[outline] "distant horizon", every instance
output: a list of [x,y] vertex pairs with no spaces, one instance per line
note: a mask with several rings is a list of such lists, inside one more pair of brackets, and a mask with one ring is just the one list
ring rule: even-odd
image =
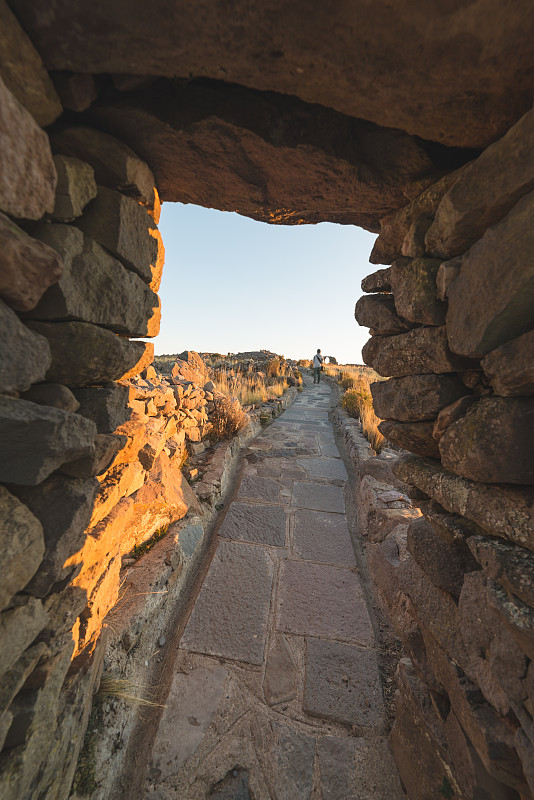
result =
[[238,214],[176,203],[164,203],[159,226],[167,253],[160,293],[162,304],[162,321],[160,335],[153,339],[156,356],[176,354],[188,349],[203,352],[234,353],[265,349],[295,360],[311,358],[317,349],[345,364],[361,364],[361,348],[369,337],[368,330],[358,326],[354,319],[354,306],[361,293],[361,279],[375,269],[367,260],[377,236],[357,227],[320,223],[316,225],[281,226],[258,222]]

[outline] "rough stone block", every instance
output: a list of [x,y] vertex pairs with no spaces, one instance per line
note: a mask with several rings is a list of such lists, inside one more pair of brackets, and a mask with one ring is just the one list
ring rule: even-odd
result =
[[464,416],[472,405],[477,402],[477,398],[472,395],[465,395],[449,405],[443,408],[439,413],[434,423],[433,432],[433,437],[439,441],[450,426]]
[[53,220],[59,222],[69,222],[81,216],[85,207],[97,194],[97,187],[92,166],[76,158],[56,154],[53,159],[58,178],[54,208],[51,214]]
[[457,546],[449,544],[436,533],[434,528],[423,516],[408,525],[407,548],[419,566],[435,586],[449,593],[454,597],[459,598],[465,574],[480,569],[467,546]]
[[534,349],[534,331],[529,331],[521,336],[501,346],[489,353],[483,358],[481,363],[485,374],[488,378],[496,394],[507,396],[521,396],[534,394],[534,360],[532,356]]
[[470,357],[483,356],[503,344],[529,331],[534,325],[534,262],[531,256],[534,245],[534,230],[531,223],[534,210],[534,191],[518,202],[503,221],[486,231],[484,235],[463,257],[459,274],[449,287],[447,295],[449,303],[446,320],[449,345],[453,352]]
[[397,313],[405,319],[413,323],[441,326],[445,321],[446,306],[437,297],[436,276],[441,263],[439,260],[426,258],[403,258],[395,260],[391,268],[391,281]]
[[82,387],[74,389],[74,394],[79,403],[79,414],[93,420],[97,427],[99,433],[112,433],[130,418],[130,410],[128,406],[129,387],[117,384],[104,387]]
[[27,591],[40,597],[46,596],[54,584],[68,576],[73,570],[73,566],[65,566],[66,562],[83,544],[99,485],[95,478],[83,479],[72,478],[56,473],[36,487],[11,486],[13,492],[30,510],[42,524],[45,540],[45,555],[41,566],[28,585]]
[[358,731],[380,733],[384,724],[384,708],[377,661],[375,652],[351,645],[319,639],[307,639],[306,650],[305,684],[303,710],[313,715],[351,726]]
[[22,394],[22,399],[41,405],[49,406],[74,413],[79,410],[80,404],[69,388],[63,385],[54,383],[43,383],[34,385],[27,391]]
[[511,634],[516,640],[523,651],[532,662],[534,658],[534,609],[503,589],[500,585],[488,578],[487,585],[487,598],[489,605],[498,616],[507,626]]
[[370,387],[375,412],[380,419],[393,419],[405,422],[432,420],[436,417],[439,411],[465,394],[466,390],[463,384],[456,376],[448,374],[443,375],[431,374],[424,375],[411,375],[372,383]]
[[4,459],[0,468],[0,480],[21,485],[35,485],[42,481],[62,464],[93,453],[96,433],[96,427],[93,422],[79,415],[53,408],[35,404],[24,400],[0,396],[0,423],[2,431],[2,442]]
[[434,460],[409,456],[400,458],[394,466],[395,473],[401,480],[414,484],[426,494],[434,499],[448,511],[466,517],[492,535],[504,538],[534,551],[534,523],[532,519],[532,506],[534,502],[534,490],[530,487],[515,487],[498,484],[491,486],[474,482],[449,472]]
[[139,341],[131,341],[121,338],[109,330],[88,323],[78,322],[44,322],[30,321],[28,325],[31,329],[45,337],[48,341],[52,355],[52,363],[46,374],[47,380],[76,387],[107,382],[136,375],[153,360],[153,344]]
[[489,538],[478,536],[472,536],[468,541],[469,548],[487,576],[503,587],[508,592],[515,595],[524,602],[534,608],[534,554],[530,551],[507,542],[494,540]]
[[407,451],[412,452],[418,455],[434,458],[439,458],[440,452],[438,445],[433,436],[433,422],[398,422],[394,420],[384,420],[379,424],[378,429],[384,436],[389,441]]
[[112,136],[99,130],[82,126],[64,128],[52,136],[54,151],[79,158],[87,162],[93,167],[97,183],[102,186],[118,191],[146,204],[154,204],[154,176],[149,168],[126,144]]
[[12,394],[29,389],[32,383],[43,380],[51,363],[51,356],[49,344],[45,338],[28,329],[17,316],[4,302],[0,299],[0,341],[2,356],[0,363],[0,391]]
[[59,255],[55,250],[30,236],[4,215],[0,213],[0,295],[10,306],[18,311],[25,311],[34,308],[45,290],[59,279],[63,269],[63,264]]
[[13,495],[4,487],[0,487],[0,549],[3,561],[3,576],[0,588],[0,611],[6,607],[14,594],[22,590],[36,571],[43,558],[45,546],[42,526],[33,514]]
[[434,501],[418,501],[418,504],[423,514],[432,524],[437,534],[449,544],[461,547],[465,545],[469,537],[483,534],[483,530],[478,525],[467,518],[454,513],[449,513],[440,505]]
[[444,467],[471,480],[488,483],[534,484],[534,400],[530,398],[509,398],[487,397],[478,401],[457,421],[450,425],[440,439],[439,448]]
[[409,330],[410,326],[397,314],[395,306],[395,301],[392,295],[384,294],[379,294],[375,295],[364,295],[356,303],[354,315],[358,324],[371,329],[375,335],[392,334],[402,333]]
[[[58,282],[46,291],[36,306],[27,316],[32,319],[43,320],[75,320],[99,325],[118,333],[137,337],[156,336],[159,331],[161,312],[159,298],[136,274],[126,268],[95,241],[82,235],[76,228],[64,225],[43,225],[33,227],[33,233],[51,245],[62,255],[65,268]],[[70,241],[75,232],[83,238],[83,249],[74,255],[70,255]]]
[[14,698],[22,687],[27,688],[25,682],[32,672],[40,659],[47,653],[48,648],[44,642],[40,642],[26,649],[6,675],[2,676],[2,682],[0,685],[0,717],[8,708]]
[[87,110],[98,96],[98,89],[95,80],[92,75],[88,74],[75,73],[68,71],[54,71],[51,76],[56,90],[59,96],[61,103],[65,109],[80,112]]
[[122,497],[130,495],[139,490],[145,481],[146,472],[138,461],[130,461],[111,468],[100,484],[91,519],[91,526],[94,526],[107,516]]
[[144,208],[133,199],[113,190],[99,186],[97,198],[88,206],[83,216],[74,223],[89,237],[94,239],[122,261],[124,265],[136,273],[156,292],[159,287],[164,259],[164,250],[160,234],[153,220]]
[[0,139],[2,143],[0,150],[0,210],[16,218],[39,219],[47,212],[52,211],[55,199],[56,174],[48,137],[22,105],[16,100],[0,78]]
[[21,655],[45,626],[47,619],[46,612],[41,601],[33,597],[22,597],[13,608],[3,611],[0,615],[0,633],[2,641],[2,647],[0,653],[0,675],[4,675],[16,662]]
[[233,502],[226,513],[223,523],[219,531],[220,536],[229,539],[252,542],[281,547],[285,546],[286,530],[286,512],[278,506],[256,505],[239,502]]
[[382,292],[391,293],[391,272],[390,268],[385,268],[376,271],[373,273],[367,276],[362,280],[361,285],[362,291],[367,293]]
[[100,475],[110,468],[116,455],[127,442],[127,437],[113,434],[97,434],[95,438],[94,454],[62,465],[61,471],[74,477],[91,477]]
[[477,366],[477,362],[454,355],[448,348],[446,327],[424,327],[394,336],[374,336],[363,346],[362,355],[364,362],[384,377],[400,377],[413,374],[446,373],[471,369]]
[[447,258],[463,253],[479,239],[487,229],[499,222],[505,216],[521,197],[534,188],[534,110],[530,110],[501,138],[485,149],[480,156],[465,168],[456,183],[447,191],[437,209],[435,220],[427,233],[426,242],[428,251],[434,255]]
[[441,263],[437,272],[436,279],[437,296],[439,300],[446,301],[449,287],[458,276],[461,265],[461,258],[456,258],[445,262]]
[[424,216],[418,218],[412,222],[403,241],[401,251],[403,256],[411,258],[422,258],[426,256],[425,237],[432,221],[429,217]]
[[45,127],[55,121],[63,111],[53,84],[37,50],[6,2],[0,3],[0,75],[6,86],[33,117],[40,126]]

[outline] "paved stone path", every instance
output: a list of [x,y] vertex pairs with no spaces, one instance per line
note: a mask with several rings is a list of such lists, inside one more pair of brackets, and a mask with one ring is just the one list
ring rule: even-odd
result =
[[170,695],[157,734],[144,795],[147,800],[363,800],[400,800],[404,797],[384,735],[385,716],[372,627],[359,578],[345,512],[344,486],[348,476],[338,451],[328,417],[330,393],[329,385],[308,383],[293,405],[249,445],[241,482],[220,526],[215,554],[180,643]]

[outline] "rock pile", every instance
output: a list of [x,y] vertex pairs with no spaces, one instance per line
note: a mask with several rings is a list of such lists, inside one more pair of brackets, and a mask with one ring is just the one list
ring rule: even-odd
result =
[[423,516],[383,532],[372,547],[375,578],[386,607],[410,658],[400,661],[397,676],[397,715],[391,743],[410,797],[417,800],[442,794],[453,798],[534,796],[534,689],[530,666],[534,651],[534,596],[529,590],[534,572],[534,358],[534,274],[532,225],[534,173],[531,151],[534,140],[534,111],[529,111],[504,137],[487,148],[478,159],[429,188],[403,210],[385,217],[370,260],[392,265],[367,277],[361,285],[367,294],[356,303],[356,320],[370,328],[372,337],[363,350],[364,361],[389,380],[372,384],[373,403],[386,439],[414,454],[398,460],[392,471],[408,486]]

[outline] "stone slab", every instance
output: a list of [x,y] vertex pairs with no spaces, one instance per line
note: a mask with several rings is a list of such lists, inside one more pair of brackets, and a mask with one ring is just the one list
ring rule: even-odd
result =
[[309,800],[312,790],[315,753],[315,737],[296,731],[287,725],[263,718],[252,723],[251,732],[255,750],[270,790],[270,796],[282,800]]
[[293,561],[283,562],[280,579],[277,630],[302,635],[317,636],[369,645],[373,640],[373,632],[359,579],[352,571],[327,565]]
[[315,483],[296,481],[293,486],[292,507],[305,508],[322,511],[341,513],[345,513],[345,504],[343,491],[340,487],[333,486],[319,485]]
[[313,458],[297,459],[297,461],[306,471],[309,478],[321,478],[329,480],[347,480],[348,476],[344,465],[340,458],[321,457]]
[[405,796],[402,790],[395,765],[387,743],[383,740],[368,742],[362,738],[325,736],[318,740],[318,755],[322,800],[387,800],[404,800]]
[[209,654],[258,665],[262,664],[265,642],[273,576],[273,563],[269,555],[262,549],[254,545],[229,542],[220,542],[181,641],[181,647],[187,650]]
[[292,539],[293,548],[302,559],[346,566],[351,567],[356,565],[348,527],[345,515],[303,509],[295,512]]
[[308,639],[306,645],[305,686],[303,708],[307,713],[368,731],[381,732],[384,722],[384,714],[382,692],[380,684],[376,652],[345,644],[316,639]]
[[276,635],[270,647],[267,655],[263,686],[263,690],[266,703],[271,706],[284,702],[288,702],[296,697],[297,691],[297,670],[290,646],[286,638],[281,635]]
[[175,775],[200,744],[210,723],[216,713],[228,673],[226,669],[220,666],[210,667],[199,666],[186,674],[179,672],[174,675],[164,712],[160,722],[154,743],[150,765],[150,774],[160,780],[165,780]]
[[229,539],[252,542],[274,546],[283,547],[285,543],[286,527],[286,515],[283,509],[278,506],[255,505],[237,502],[233,502],[229,508],[219,532],[220,536]]
[[238,491],[238,498],[244,498],[260,500],[266,502],[277,502],[279,499],[280,486],[273,479],[254,476],[244,476]]

